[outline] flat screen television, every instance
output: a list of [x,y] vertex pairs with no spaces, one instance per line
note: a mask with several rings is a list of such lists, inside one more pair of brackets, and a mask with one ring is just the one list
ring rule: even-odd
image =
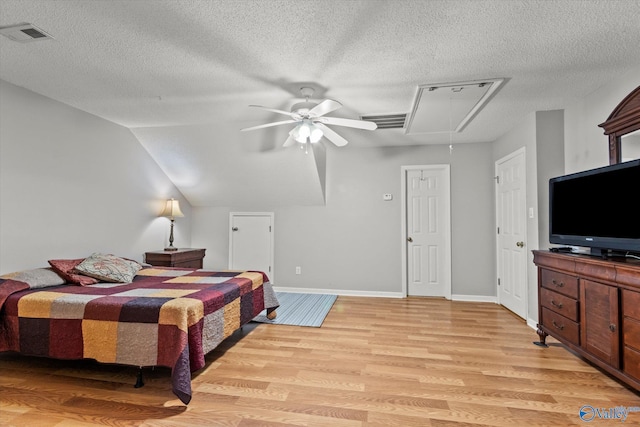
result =
[[591,254],[605,256],[611,254],[640,253],[640,159],[549,179],[550,208],[549,225],[549,242],[555,244],[591,248]]

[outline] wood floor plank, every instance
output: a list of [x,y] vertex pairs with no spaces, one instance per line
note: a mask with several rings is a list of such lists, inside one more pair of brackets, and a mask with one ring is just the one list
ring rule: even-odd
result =
[[[145,388],[133,388],[137,368],[84,361],[62,361],[0,353],[0,424],[19,427],[122,426],[210,426],[233,427],[340,426],[348,427],[547,426],[582,425],[577,412],[583,404],[600,408],[640,406],[640,396],[549,338],[549,348],[536,347],[537,334],[523,321],[494,303],[450,302],[443,299],[417,298],[395,299],[340,296],[320,328],[262,324],[247,324],[206,357],[206,366],[192,376],[193,400],[185,407],[171,392],[170,369],[145,370]],[[625,425],[640,424],[640,412],[630,413]]]

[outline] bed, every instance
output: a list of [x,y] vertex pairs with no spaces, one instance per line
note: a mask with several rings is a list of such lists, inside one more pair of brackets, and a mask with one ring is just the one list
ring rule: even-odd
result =
[[[226,338],[265,309],[273,318],[278,302],[267,276],[261,272],[246,271],[242,272],[216,271],[163,267],[145,267],[138,270],[128,283],[101,282],[84,285],[70,284],[63,278],[59,284],[43,286],[42,281],[56,284],[56,280],[20,280],[24,275],[4,276],[0,280],[0,352],[12,351],[31,356],[42,356],[60,359],[93,359],[99,362],[131,365],[139,367],[162,366],[171,368],[172,392],[186,405],[191,399],[191,374],[205,366],[205,356]],[[42,268],[37,275],[56,274],[48,268]]]

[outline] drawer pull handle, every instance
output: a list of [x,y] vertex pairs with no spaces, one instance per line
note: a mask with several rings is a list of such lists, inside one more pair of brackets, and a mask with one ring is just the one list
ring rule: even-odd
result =
[[559,325],[554,321],[556,320],[552,321],[553,326],[558,329],[561,330],[565,329],[564,328],[564,325]]
[[564,285],[564,283],[563,282],[559,282],[554,279],[552,279],[552,284],[553,284],[558,287],[563,287]]
[[551,304],[559,309],[562,309],[563,308],[563,304],[561,303],[557,303],[553,300],[551,300]]

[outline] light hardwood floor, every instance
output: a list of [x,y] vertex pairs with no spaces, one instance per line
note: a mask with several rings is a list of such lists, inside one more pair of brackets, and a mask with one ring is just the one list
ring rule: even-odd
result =
[[[136,368],[102,365],[86,361],[61,361],[0,354],[0,425],[17,426],[249,426],[454,426],[475,425],[508,426],[551,426],[586,425],[578,416],[582,405],[604,408],[640,406],[640,394],[631,391],[574,355],[551,338],[546,349],[531,344],[538,336],[521,320],[498,305],[419,298],[400,299],[339,297],[321,328],[250,324],[207,356],[207,366],[193,376],[193,399],[186,408],[172,395],[168,368],[145,371],[146,386],[134,389]],[[640,425],[640,413],[630,413],[624,425]],[[619,420],[595,420],[588,425],[619,425]]]

